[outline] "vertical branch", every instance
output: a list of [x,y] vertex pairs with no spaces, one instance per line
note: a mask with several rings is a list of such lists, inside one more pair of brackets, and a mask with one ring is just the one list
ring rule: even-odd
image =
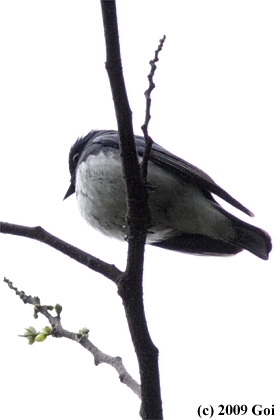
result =
[[128,157],[123,159],[123,169],[127,188],[128,200],[134,200],[139,194],[141,197],[142,184],[139,170],[139,166],[134,137],[132,122],[132,113],[129,105],[122,68],[118,28],[116,13],[116,5],[114,0],[107,1],[101,0],[101,4],[106,46],[106,61],[105,65],[108,73],[116,114],[120,143],[121,154]]
[[101,4],[106,46],[106,68],[110,82],[116,114],[124,175],[127,193],[128,212],[127,216],[129,227],[127,267],[124,274],[119,277],[118,286],[118,292],[123,302],[129,328],[139,365],[141,384],[141,392],[142,402],[140,414],[143,419],[163,419],[160,386],[158,358],[158,350],[153,343],[149,334],[144,310],[142,281],[143,277],[144,252],[147,230],[150,220],[150,214],[148,206],[148,196],[147,189],[142,180],[134,138],[132,123],[132,116],[127,96],[122,69],[115,0],[107,1],[101,0]]

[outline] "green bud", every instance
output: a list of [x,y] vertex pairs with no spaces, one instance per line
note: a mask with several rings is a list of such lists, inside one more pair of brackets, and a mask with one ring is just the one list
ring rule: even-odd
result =
[[30,325],[27,329],[26,327],[26,332],[32,334],[36,334],[37,332],[35,328],[31,326]]
[[37,335],[35,339],[36,342],[41,342],[45,341],[45,340],[47,337],[45,334],[41,333]]
[[46,326],[45,328],[44,326],[43,332],[44,334],[49,335],[52,333],[52,328],[50,326]]
[[56,312],[58,316],[61,314],[62,310],[62,306],[60,304],[56,304],[55,307]]
[[35,337],[30,337],[28,340],[28,344],[31,345],[35,342]]

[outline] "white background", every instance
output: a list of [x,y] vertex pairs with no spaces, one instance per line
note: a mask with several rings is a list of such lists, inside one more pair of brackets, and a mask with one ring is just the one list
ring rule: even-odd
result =
[[[280,416],[279,379],[279,158],[280,64],[279,57],[279,1],[132,1],[118,0],[118,12],[124,72],[133,116],[135,133],[141,134],[145,105],[143,93],[147,86],[148,64],[163,34],[167,36],[155,77],[150,132],[155,141],[206,171],[226,190],[256,214],[252,222],[272,234],[274,248],[269,261],[265,262],[246,252],[230,258],[195,257],[147,247],[144,285],[146,310],[151,334],[160,351],[160,365],[165,419],[195,419],[198,405],[246,404],[249,410],[255,403],[275,408],[275,419]],[[105,53],[101,13],[99,1],[10,1],[2,2],[0,20],[1,54],[1,154],[0,175],[1,191],[0,220],[27,225],[40,225],[61,238],[123,269],[126,261],[126,245],[104,237],[87,226],[78,213],[74,196],[63,202],[63,197],[69,185],[68,152],[77,137],[93,129],[116,129],[116,124],[107,75],[104,67]],[[63,307],[62,318],[64,327],[75,332],[85,326],[91,329],[90,339],[102,350],[112,355],[119,355],[130,372],[137,380],[138,370],[127,329],[123,308],[113,283],[42,244],[3,234],[0,238],[0,306],[1,338],[0,379],[1,394],[0,417],[6,420],[18,418],[41,419],[58,418],[138,419],[138,398],[119,381],[116,372],[108,366],[95,367],[92,356],[73,342],[48,338],[46,342],[28,346],[27,341],[16,336],[31,324],[38,329],[46,325],[44,318],[33,320],[31,307],[25,306],[1,280],[5,276],[26,293],[40,296],[42,304],[60,303]],[[243,419],[256,418],[249,412]],[[230,209],[242,219],[242,213]]]

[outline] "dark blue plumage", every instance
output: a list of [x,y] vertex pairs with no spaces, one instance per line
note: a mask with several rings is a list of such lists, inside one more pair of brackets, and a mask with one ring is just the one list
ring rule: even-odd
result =
[[[147,238],[147,243],[164,248],[176,251],[206,255],[226,255],[235,254],[245,249],[262,259],[266,260],[271,249],[271,239],[266,232],[239,219],[229,213],[216,202],[212,195],[213,193],[248,215],[252,216],[251,212],[215,183],[206,173],[154,143],[151,151],[148,168],[148,181],[154,187],[149,196],[149,203],[152,219]],[[76,192],[78,206],[82,215],[90,225],[105,234],[116,239],[125,240],[128,230],[126,219],[126,201],[124,181],[122,171],[117,131],[92,131],[87,135],[77,140],[71,148],[69,156],[69,166],[71,177],[71,182],[65,198]],[[136,145],[140,161],[143,155],[145,147],[145,141],[143,137],[135,136]]]

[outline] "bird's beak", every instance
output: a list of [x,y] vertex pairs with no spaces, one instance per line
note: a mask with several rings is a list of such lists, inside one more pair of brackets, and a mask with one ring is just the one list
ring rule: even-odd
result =
[[71,183],[65,195],[63,200],[64,200],[70,196],[75,192],[75,187],[72,182]]

